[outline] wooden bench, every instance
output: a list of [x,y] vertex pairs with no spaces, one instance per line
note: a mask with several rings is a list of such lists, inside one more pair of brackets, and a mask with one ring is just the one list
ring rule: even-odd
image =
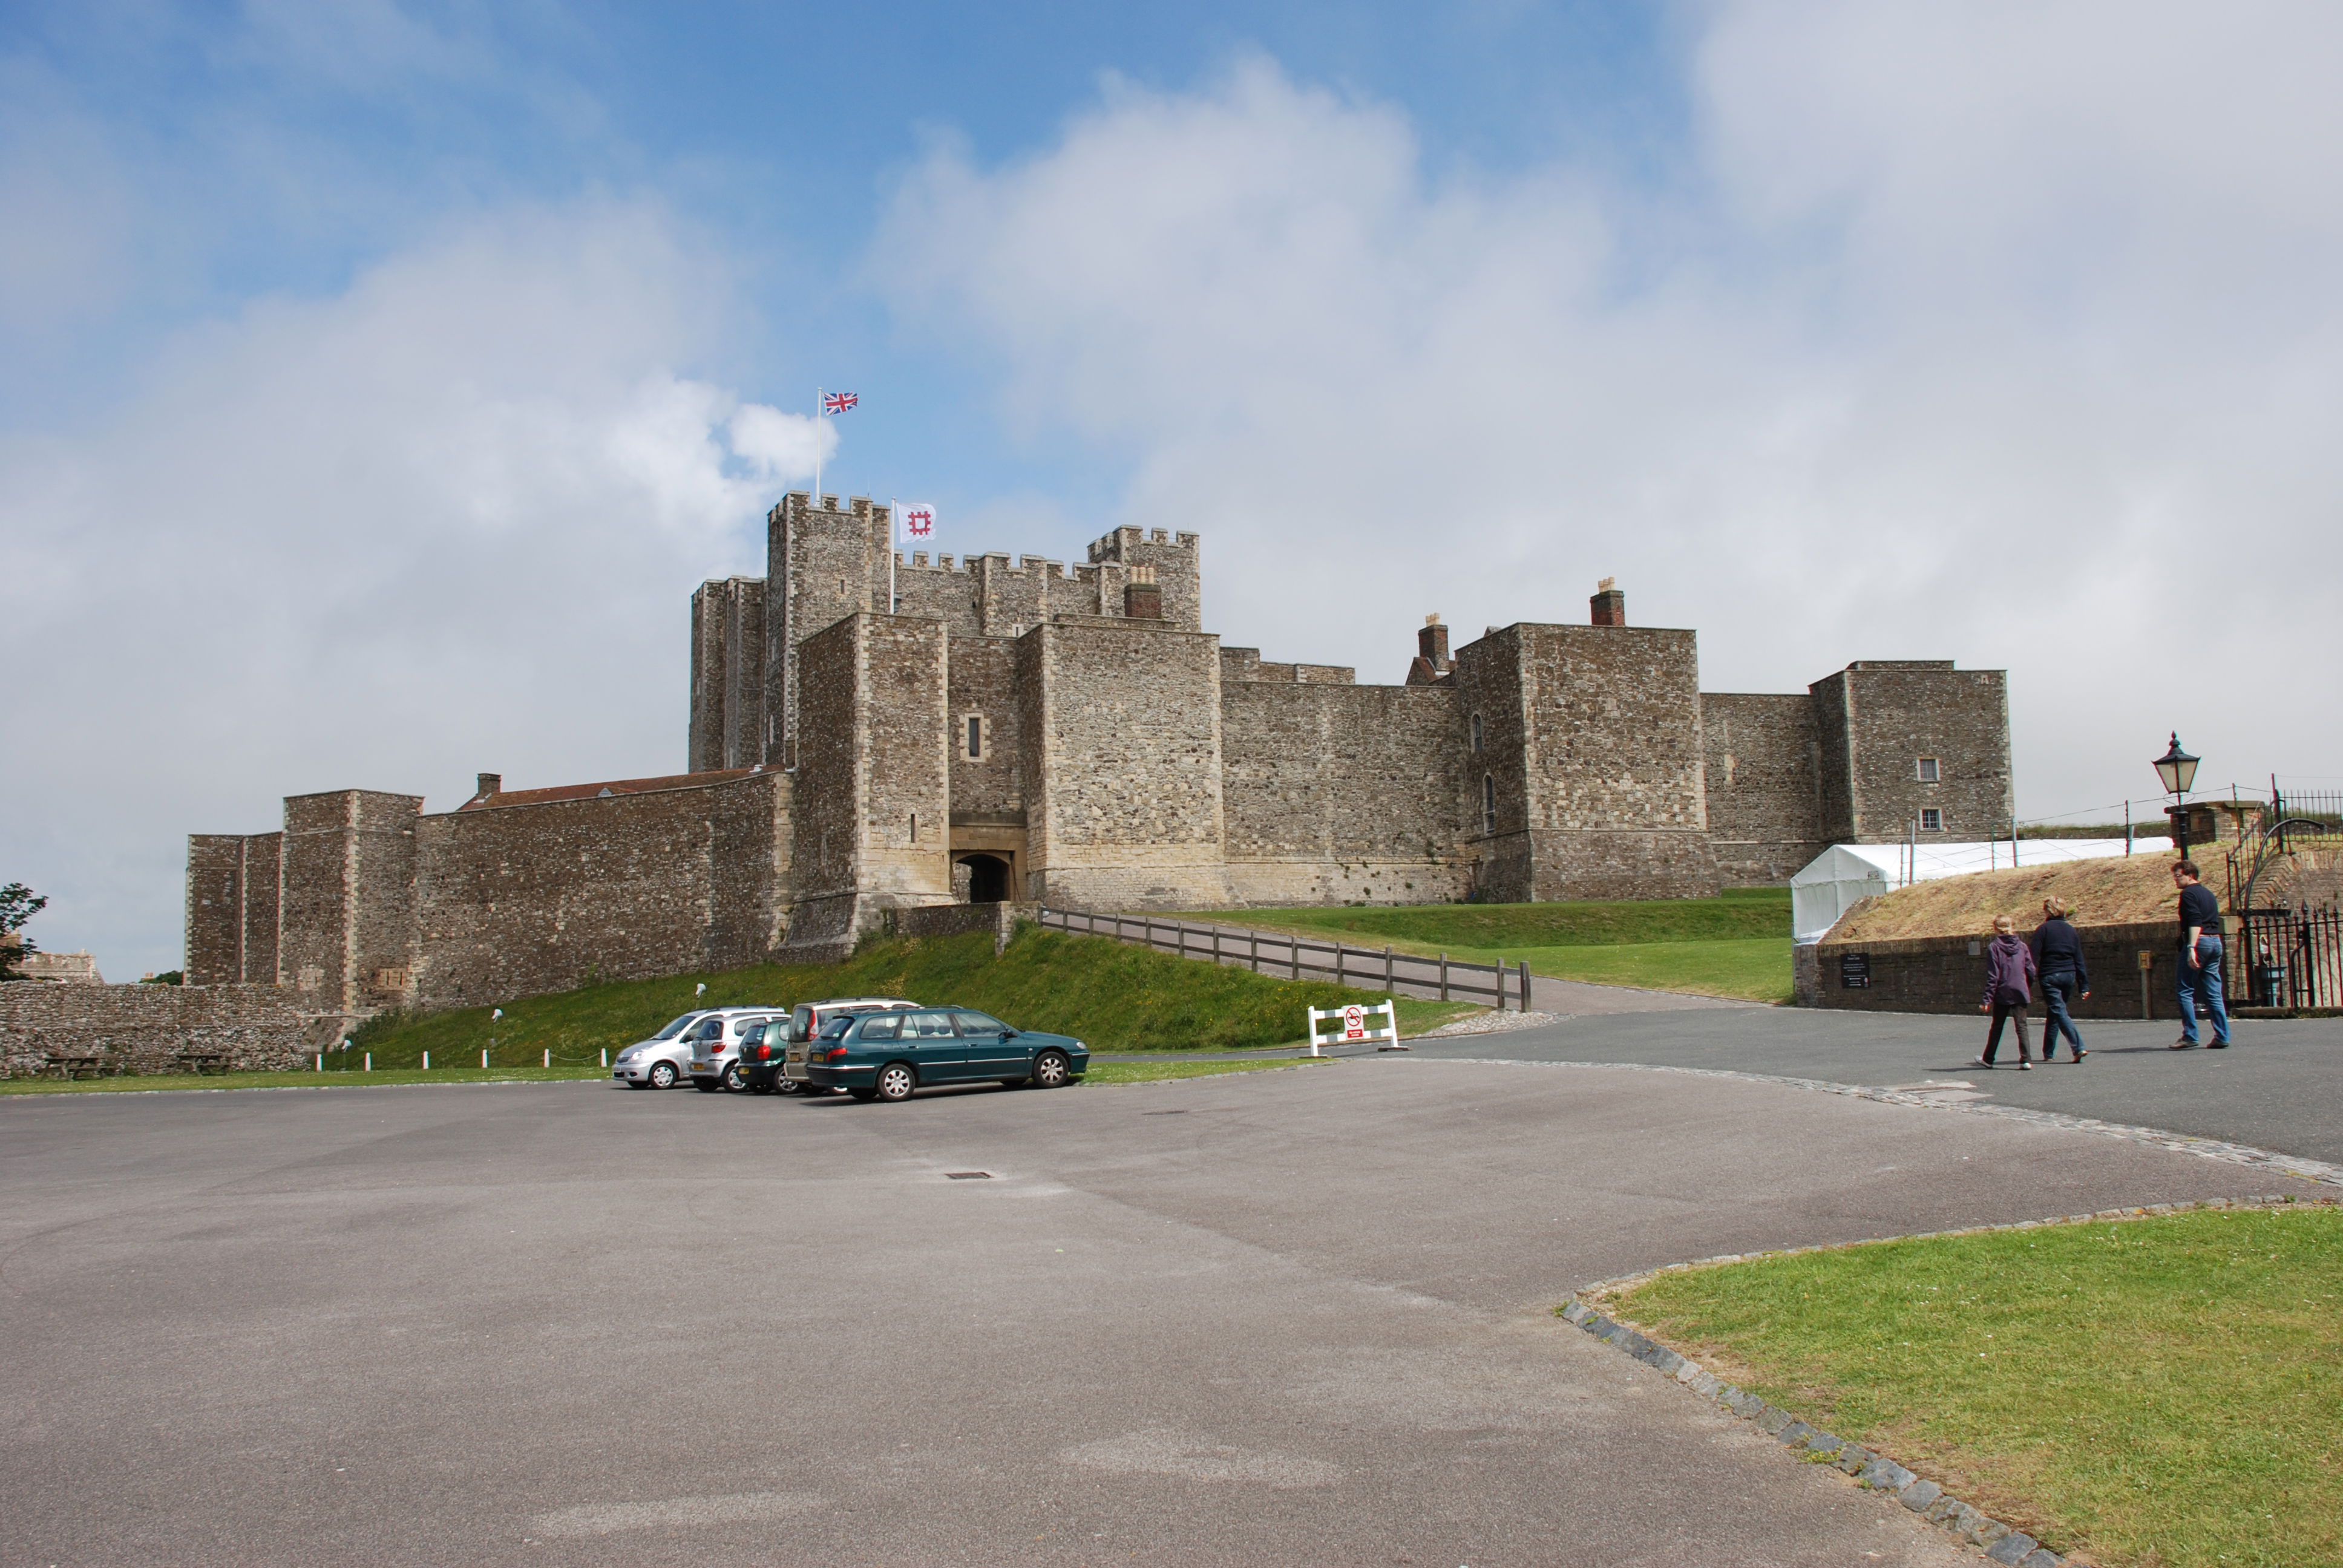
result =
[[225,1051],[196,1050],[183,1050],[174,1053],[174,1063],[183,1070],[193,1071],[199,1075],[210,1073],[225,1074],[231,1070],[231,1053]]
[[106,1064],[106,1056],[99,1053],[57,1055],[48,1058],[47,1065],[58,1071],[61,1077],[68,1081],[77,1080],[85,1076],[93,1078],[104,1075]]

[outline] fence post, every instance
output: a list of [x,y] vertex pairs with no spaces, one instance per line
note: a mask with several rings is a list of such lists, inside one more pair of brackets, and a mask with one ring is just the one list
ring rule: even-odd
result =
[[1520,1005],[1517,1010],[1523,1012],[1531,1011],[1531,978],[1526,960],[1520,960],[1518,967],[1520,989],[1519,997]]
[[1448,956],[1443,950],[1439,955],[1439,985],[1440,1000],[1444,1002],[1450,1000]]
[[1393,967],[1394,963],[1393,948],[1387,945],[1384,950],[1385,962],[1384,987],[1387,991],[1393,988]]
[[1298,935],[1292,935],[1288,937],[1292,980],[1298,982],[1301,977],[1300,945]]
[[1259,934],[1257,930],[1248,930],[1249,946],[1248,960],[1250,970],[1259,973]]

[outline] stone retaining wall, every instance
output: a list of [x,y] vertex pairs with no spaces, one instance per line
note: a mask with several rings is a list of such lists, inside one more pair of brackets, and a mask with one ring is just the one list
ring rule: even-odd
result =
[[337,1040],[357,1020],[341,1014],[304,1011],[275,986],[60,985],[24,982],[0,985],[0,1078],[33,1077],[51,1071],[57,1057],[99,1055],[106,1059],[102,1070],[142,1074],[186,1070],[176,1058],[182,1050],[226,1052],[236,1070],[282,1070],[300,1066],[313,1050]]
[[[1976,1014],[1985,985],[1984,940],[1964,936],[1823,942],[1797,949],[1795,966],[1797,1000],[1801,1005],[1873,1010]],[[2081,928],[2093,990],[2091,999],[2074,1003],[2077,1019],[2177,1019],[2176,966],[2180,960],[2175,928],[2167,920],[2153,924]],[[1860,960],[1854,969],[1867,972],[1868,985],[1848,984],[1848,959]],[[2151,967],[2144,972],[2138,965],[2141,953],[2148,954]],[[2141,1008],[2145,977],[2149,1011]],[[2035,1017],[2044,1012],[2037,990]]]

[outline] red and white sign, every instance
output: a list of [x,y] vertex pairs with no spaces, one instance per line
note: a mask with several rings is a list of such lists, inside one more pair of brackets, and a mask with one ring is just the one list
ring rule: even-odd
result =
[[906,536],[913,541],[924,542],[933,538],[936,523],[936,511],[932,504],[910,503],[901,506],[900,519]]
[[1365,1009],[1357,1005],[1350,1005],[1342,1009],[1343,1039],[1347,1041],[1366,1039],[1365,1018]]

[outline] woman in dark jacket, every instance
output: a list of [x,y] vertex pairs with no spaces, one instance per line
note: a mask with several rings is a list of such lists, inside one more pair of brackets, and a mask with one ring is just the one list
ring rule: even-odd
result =
[[1979,1010],[1991,1014],[1991,1023],[1985,1050],[1975,1065],[1993,1069],[2006,1019],[2015,1023],[2019,1053],[2018,1070],[2030,1070],[2030,1048],[2026,1011],[2031,1001],[2031,989],[2037,973],[2032,950],[2015,933],[2015,920],[2006,914],[1994,919],[1995,936],[1986,950],[1987,966],[1985,993]]
[[2090,982],[2078,933],[2066,919],[2068,905],[2055,896],[2043,900],[2044,920],[2034,933],[2030,942],[2046,1007],[2044,1064],[2052,1062],[2062,1030],[2070,1044],[2073,1060],[2078,1062],[2087,1054],[2071,1015],[2071,1001],[2090,996]]

